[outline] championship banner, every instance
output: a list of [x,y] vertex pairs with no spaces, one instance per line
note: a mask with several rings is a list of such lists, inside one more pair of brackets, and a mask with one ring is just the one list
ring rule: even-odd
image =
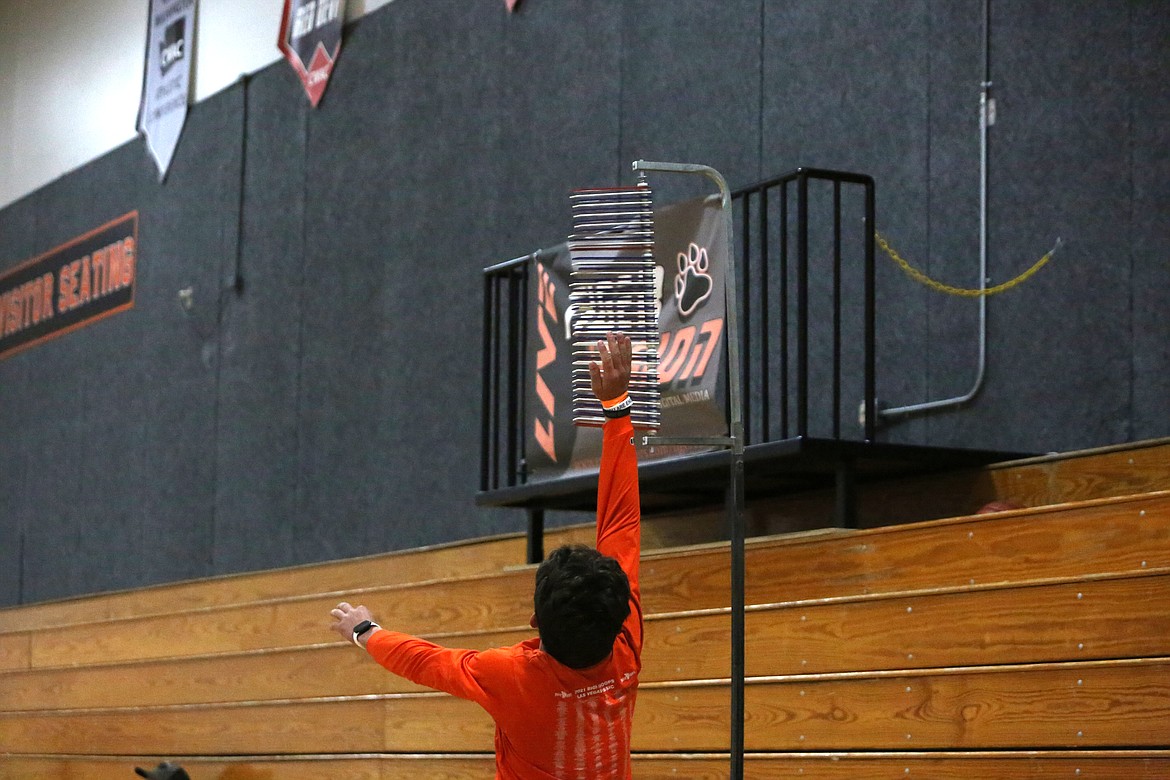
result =
[[159,181],[164,180],[184,125],[187,113],[197,0],[150,0],[145,71],[137,127],[142,134],[159,170]]
[[74,239],[40,256],[31,259],[0,275],[0,359],[113,314],[133,307],[136,282],[138,229],[138,212],[134,211]]
[[[659,293],[659,376],[662,424],[658,436],[725,436],[728,428],[725,410],[725,314],[724,271],[727,265],[724,219],[719,198],[706,198],[654,209],[656,281]],[[525,392],[528,418],[525,455],[529,480],[538,481],[598,467],[601,453],[601,429],[573,425],[571,319],[574,315],[569,300],[569,280],[573,269],[567,243],[543,250],[531,267],[527,350],[536,357]],[[658,446],[639,455],[643,460],[695,453],[697,448],[686,446]]]
[[313,107],[317,106],[322,96],[340,50],[345,13],[345,0],[285,0],[278,47],[297,73]]

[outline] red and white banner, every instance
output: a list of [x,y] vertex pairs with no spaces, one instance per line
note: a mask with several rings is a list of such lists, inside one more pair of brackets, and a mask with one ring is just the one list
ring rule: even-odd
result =
[[326,87],[341,46],[345,12],[345,0],[285,0],[278,47],[297,73],[313,107],[317,106]]
[[[719,200],[707,198],[655,209],[654,219],[656,276],[659,293],[659,379],[662,401],[661,436],[705,436],[726,434],[725,391],[725,316],[724,271],[727,266],[725,224]],[[537,481],[597,467],[600,459],[601,431],[572,424],[572,365],[570,328],[569,279],[573,269],[567,244],[543,251],[530,270],[529,364],[533,366],[525,391],[528,417],[525,455],[529,480]],[[695,453],[695,447],[655,447],[654,451],[640,455],[644,459]]]

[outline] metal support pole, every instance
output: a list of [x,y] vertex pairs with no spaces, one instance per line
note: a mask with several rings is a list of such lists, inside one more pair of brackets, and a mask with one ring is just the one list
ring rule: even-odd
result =
[[835,520],[837,527],[854,529],[858,527],[857,516],[856,485],[856,471],[853,461],[845,456],[837,461],[835,468]]
[[633,170],[701,174],[712,180],[719,188],[724,221],[727,262],[725,277],[729,427],[729,437],[671,438],[643,437],[643,443],[717,444],[729,448],[732,455],[726,505],[731,541],[731,693],[730,780],[742,780],[744,759],[744,627],[745,575],[744,552],[745,535],[744,508],[744,433],[741,382],[740,333],[731,194],[724,178],[717,170],[705,165],[640,161],[633,162]]
[[528,508],[527,563],[532,564],[540,564],[544,559],[544,510],[537,508]]
[[481,401],[481,451],[480,490],[485,491],[498,486],[492,477],[495,472],[492,459],[495,449],[492,445],[492,437],[495,431],[493,424],[497,418],[494,390],[494,378],[492,357],[494,353],[493,336],[495,323],[494,318],[493,297],[494,281],[492,277],[485,274],[483,292],[483,340],[481,360],[481,370],[483,374]]
[[797,337],[797,435],[805,439],[809,434],[808,417],[809,395],[809,349],[808,344],[809,294],[808,271],[809,266],[808,203],[808,173],[801,168],[797,181],[798,194],[797,213]]

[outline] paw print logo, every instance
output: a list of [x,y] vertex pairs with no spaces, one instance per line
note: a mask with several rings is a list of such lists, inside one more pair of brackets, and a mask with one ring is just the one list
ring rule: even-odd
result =
[[680,252],[677,259],[678,273],[675,278],[675,294],[678,310],[681,316],[688,317],[695,311],[697,307],[709,297],[713,288],[712,278],[707,272],[709,268],[709,261],[706,248],[691,242],[686,253]]

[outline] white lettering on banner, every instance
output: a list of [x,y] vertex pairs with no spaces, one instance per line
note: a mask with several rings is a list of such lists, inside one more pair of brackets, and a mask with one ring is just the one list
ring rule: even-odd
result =
[[655,288],[658,292],[656,300],[656,317],[660,317],[662,307],[664,300],[664,292],[665,268],[660,265],[655,265],[653,273],[654,277],[654,282]]
[[665,396],[661,399],[661,404],[663,409],[672,408],[702,401],[711,401],[711,393],[709,389],[703,387],[703,389],[681,393],[677,395]]
[[295,40],[311,32],[314,28],[314,22],[316,10],[316,0],[311,1],[297,8],[294,17],[292,38]]
[[155,95],[156,99],[161,99],[181,90],[187,85],[181,77],[174,77],[161,84],[155,91]]
[[309,0],[311,1],[297,8],[294,15],[292,35],[293,40],[298,39],[315,30],[328,25],[336,20],[340,13],[340,0]]
[[340,0],[322,0],[318,4],[315,27],[319,28],[333,22],[338,16],[340,4]]
[[183,58],[184,40],[179,39],[162,50],[161,56],[162,60],[162,67],[164,70],[177,61]]
[[150,118],[156,120],[166,114],[179,109],[186,105],[186,96],[179,96],[157,106],[149,114]]
[[155,14],[153,23],[157,26],[161,26],[175,17],[184,13],[194,7],[195,0],[182,0],[164,11]]

